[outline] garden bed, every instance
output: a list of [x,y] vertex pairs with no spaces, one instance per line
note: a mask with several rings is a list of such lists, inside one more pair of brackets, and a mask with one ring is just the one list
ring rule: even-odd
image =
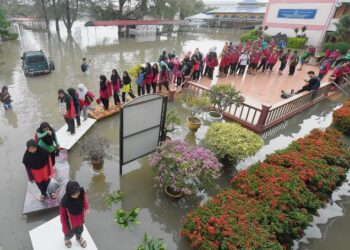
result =
[[288,249],[292,246],[293,240],[301,237],[305,228],[312,222],[312,215],[317,215],[317,209],[323,207],[336,187],[342,183],[349,168],[349,152],[344,148],[340,139],[341,134],[332,128],[324,131],[314,130],[307,136],[293,142],[285,149],[268,156],[265,161],[254,165],[247,170],[243,170],[231,180],[232,188],[217,195],[204,205],[199,207],[187,215],[183,223],[181,235],[190,240],[192,248],[201,249]]

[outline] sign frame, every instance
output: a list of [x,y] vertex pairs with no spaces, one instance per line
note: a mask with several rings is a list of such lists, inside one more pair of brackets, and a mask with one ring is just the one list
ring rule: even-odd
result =
[[[167,109],[168,97],[166,96],[162,96],[158,94],[150,94],[148,95],[140,96],[125,104],[121,110],[120,115],[120,143],[119,148],[120,154],[119,159],[120,157],[119,166],[119,174],[122,175],[123,171],[123,165],[127,164],[133,161],[152,153],[157,149],[155,148],[150,150],[150,151],[126,161],[124,161],[124,140],[127,138],[132,137],[136,135],[144,133],[154,129],[159,128],[159,132],[157,140],[157,146],[159,146],[162,138],[164,137],[163,133],[165,125],[166,113]],[[162,98],[162,105],[161,109],[160,122],[156,125],[133,133],[126,136],[124,134],[125,130],[124,129],[124,112],[127,112],[128,108],[144,104],[146,103],[160,100]],[[144,98],[148,97],[146,100],[140,101],[140,99]],[[154,98],[150,99],[148,98],[154,95]],[[137,100],[139,102],[133,102]]]
[[308,19],[315,19],[316,15],[317,15],[318,9],[278,9],[277,18],[286,19],[303,19],[301,20]]

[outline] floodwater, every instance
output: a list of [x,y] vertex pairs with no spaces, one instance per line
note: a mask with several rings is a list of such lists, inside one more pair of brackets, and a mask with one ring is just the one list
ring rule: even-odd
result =
[[[57,89],[61,88],[65,89],[83,83],[96,93],[98,89],[98,78],[101,73],[109,76],[113,67],[120,71],[128,69],[138,63],[157,60],[160,51],[164,48],[170,50],[175,49],[180,56],[184,51],[193,50],[198,47],[205,52],[211,47],[215,46],[221,48],[226,40],[238,41],[239,33],[228,30],[209,30],[205,33],[181,33],[158,37],[150,35],[133,38],[118,38],[117,28],[85,28],[78,23],[73,29],[73,37],[67,37],[63,29],[60,37],[53,31],[50,37],[43,32],[21,29],[21,42],[8,42],[4,44],[3,52],[0,56],[0,85],[7,85],[14,101],[14,111],[5,112],[0,108],[0,136],[3,140],[0,150],[1,167],[0,184],[0,249],[9,250],[32,249],[28,231],[57,216],[57,210],[32,216],[22,216],[22,211],[27,182],[27,176],[21,162],[26,140],[33,136],[35,130],[42,121],[49,121],[55,128],[59,128],[65,123],[58,114],[56,105]],[[197,197],[185,198],[178,201],[169,200],[160,189],[154,187],[152,175],[145,158],[125,166],[123,176],[119,176],[119,115],[97,123],[86,135],[99,134],[108,138],[111,142],[112,159],[105,162],[104,173],[98,176],[92,174],[87,163],[82,160],[78,146],[69,151],[70,177],[79,181],[86,189],[90,205],[90,213],[86,220],[86,225],[98,248],[104,250],[125,250],[134,249],[141,241],[144,233],[164,239],[169,249],[190,249],[189,244],[178,236],[181,222],[185,214],[207,200],[212,195],[217,192],[216,188],[200,193]],[[265,155],[285,146],[293,140],[304,135],[314,128],[323,128],[331,125],[331,111],[339,105],[343,99],[340,95],[315,106],[264,135],[265,145],[257,155],[246,160],[238,165],[237,169],[242,169],[259,160],[263,160]],[[50,54],[56,65],[56,70],[50,75],[26,78],[22,72],[20,57],[23,51],[41,49]],[[310,244],[302,245],[301,249],[329,249],[330,245],[337,249],[345,249],[349,244],[349,238],[344,236],[340,242],[337,237],[345,235],[349,214],[345,213],[344,217],[321,228],[322,236],[327,235],[326,240],[313,240]],[[114,209],[120,207],[127,211],[135,207],[141,207],[139,219],[142,223],[131,229],[122,229],[113,222]],[[173,134],[174,138],[184,138],[192,143],[200,143],[207,129],[207,125],[201,127],[195,135],[187,131],[184,122],[189,111],[174,103],[169,107],[176,109],[182,117],[183,123]],[[111,209],[104,206],[104,194],[120,190],[126,195],[122,202]],[[80,71],[81,57],[91,58],[91,69],[86,77]],[[228,181],[234,170],[225,170],[223,177],[217,183],[224,187],[228,185]],[[342,206],[347,206],[348,199],[342,199]]]

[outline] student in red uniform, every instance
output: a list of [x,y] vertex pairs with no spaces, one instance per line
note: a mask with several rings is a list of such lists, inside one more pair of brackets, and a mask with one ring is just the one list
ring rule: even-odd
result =
[[159,77],[159,91],[161,92],[163,84],[165,86],[168,91],[169,91],[169,72],[165,66],[163,65],[161,69],[161,71]]
[[199,80],[200,74],[200,62],[198,57],[197,56],[193,56],[193,75],[192,80]]
[[153,94],[156,93],[156,88],[158,83],[159,77],[159,71],[158,64],[156,63],[154,63],[152,68],[153,74],[152,86]]
[[147,90],[147,94],[149,94],[151,89],[152,84],[154,79],[154,76],[151,64],[148,62],[147,64],[146,62],[145,73],[145,78],[144,82]]
[[111,81],[113,93],[114,102],[117,107],[118,104],[119,106],[121,102],[120,101],[119,94],[121,86],[121,79],[116,69],[114,69],[112,70]]
[[233,50],[230,55],[229,59],[230,65],[230,75],[232,75],[232,73],[235,77],[236,75],[236,71],[238,67],[239,56],[240,56],[237,50]]
[[342,65],[338,65],[336,69],[333,72],[331,76],[331,77],[335,77],[334,83],[335,82],[336,84],[340,84],[343,77],[343,70],[341,66]]
[[266,72],[268,71],[270,75],[271,73],[273,69],[273,68],[277,62],[277,61],[279,57],[279,54],[275,49],[270,55],[267,60],[267,63]]
[[209,79],[213,79],[213,75],[215,67],[219,66],[218,65],[218,61],[216,52],[213,49],[212,51],[208,53],[205,60],[206,64],[206,67],[204,77],[207,73],[209,78]]
[[84,84],[79,84],[78,87],[78,91],[80,106],[80,108],[83,112],[83,121],[86,121],[88,116],[87,111],[90,107],[95,97],[95,96],[92,92],[88,90]]
[[350,74],[350,63],[344,63],[342,67],[343,71],[343,74]]
[[64,234],[64,238],[65,244],[67,248],[71,248],[72,244],[71,239],[75,236],[77,240],[82,248],[86,248],[87,244],[86,240],[82,236],[84,228],[85,217],[89,212],[89,207],[86,193],[84,188],[80,187],[79,183],[75,181],[68,181],[66,188],[66,192],[61,201],[60,208],[60,219],[62,226],[62,230]]
[[226,69],[229,64],[228,57],[228,55],[226,51],[223,51],[222,54],[221,60],[219,66],[219,73],[218,77],[223,77],[227,76],[227,74]]
[[72,135],[75,134],[75,124],[74,120],[76,116],[73,100],[63,89],[59,89],[58,92],[58,99],[59,111],[61,115],[63,115],[64,118],[67,124],[68,128],[67,132],[70,132]]
[[255,72],[257,68],[260,61],[261,56],[259,52],[260,51],[255,50],[251,53],[250,58],[250,62],[249,66],[248,73],[251,74],[255,75]]
[[100,96],[100,99],[103,104],[104,108],[104,110],[108,110],[109,108],[109,98],[111,94],[111,90],[110,85],[112,84],[109,84],[105,75],[100,75],[100,88],[99,92]]
[[331,53],[329,57],[331,61],[331,65],[337,60],[340,55],[339,49],[337,49],[332,52]]
[[272,49],[270,48],[268,49],[266,49],[262,51],[261,56],[261,60],[260,64],[257,69],[258,72],[262,67],[262,72],[265,72],[267,64],[267,61],[269,57],[272,52]]
[[[47,196],[47,189],[50,182],[50,178],[53,178],[54,172],[52,166],[51,158],[49,152],[45,150],[38,146],[34,139],[30,139],[32,140],[27,141],[26,145],[27,149],[23,157],[22,163],[24,164],[27,172],[29,181],[31,182],[35,182],[41,192],[40,201],[43,202]],[[52,199],[56,199],[56,193],[51,193],[50,195]]]

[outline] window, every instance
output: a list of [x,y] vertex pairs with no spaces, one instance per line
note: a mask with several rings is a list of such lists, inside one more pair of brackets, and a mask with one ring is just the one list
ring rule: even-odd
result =
[[46,60],[44,56],[31,56],[30,58],[29,56],[28,63],[39,63],[46,62]]

